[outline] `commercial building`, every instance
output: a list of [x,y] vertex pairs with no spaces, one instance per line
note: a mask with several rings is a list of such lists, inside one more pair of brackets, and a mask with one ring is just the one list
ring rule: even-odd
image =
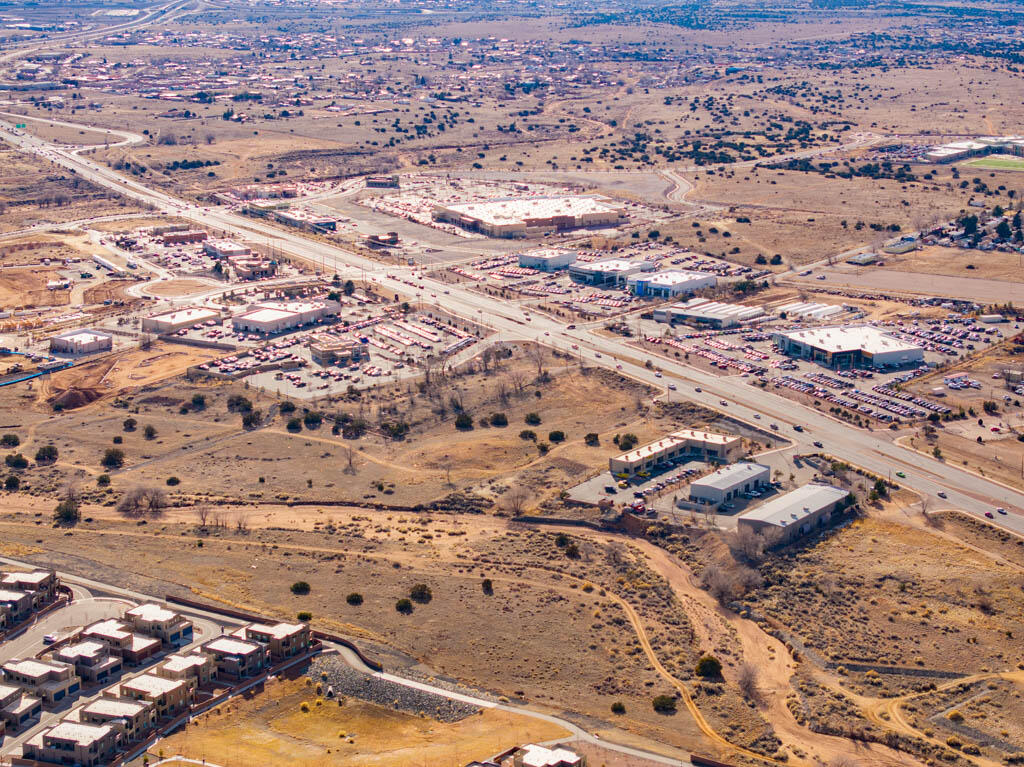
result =
[[588,285],[603,286],[625,286],[629,277],[635,274],[654,271],[656,266],[654,262],[619,259],[609,259],[601,261],[585,263],[575,263],[569,266],[570,278],[574,281]]
[[627,286],[636,295],[641,297],[670,298],[693,293],[697,290],[717,286],[717,276],[708,273],[679,270],[671,270],[644,275],[633,275],[627,279]]
[[713,505],[725,503],[741,495],[766,486],[770,483],[770,467],[756,463],[742,462],[724,467],[691,483],[690,488],[690,498],[691,502]]
[[518,263],[520,267],[534,269],[547,272],[551,272],[566,268],[577,260],[578,255],[575,251],[557,248],[546,248],[531,250],[518,254]]
[[273,625],[257,624],[252,624],[239,630],[236,635],[248,640],[264,644],[269,652],[271,661],[276,663],[288,658],[304,653],[309,649],[312,639],[310,628],[306,623],[291,624],[285,623],[278,623]]
[[846,259],[847,263],[863,266],[874,264],[879,261],[879,256],[872,252],[867,252],[865,253],[855,254]]
[[219,677],[235,681],[258,674],[269,666],[269,651],[265,645],[228,635],[216,638],[202,645],[202,651],[212,656]]
[[584,196],[515,198],[435,206],[432,215],[437,220],[455,224],[466,229],[477,231],[492,237],[517,238],[545,231],[565,231],[579,228],[613,226],[625,220],[621,210],[607,200]]
[[236,279],[243,280],[261,279],[271,277],[276,273],[277,267],[276,261],[253,255],[247,256],[232,256],[227,259]]
[[743,442],[741,436],[713,433],[688,429],[683,429],[671,433],[659,440],[634,449],[609,460],[609,468],[612,474],[632,475],[642,471],[647,471],[661,464],[677,461],[682,458],[730,462],[742,454]]
[[218,311],[201,307],[190,307],[150,316],[142,320],[142,330],[145,332],[161,334],[173,333],[196,325],[200,325],[210,321],[220,322],[222,318]]
[[31,760],[83,767],[95,767],[109,763],[121,747],[121,734],[113,726],[80,723],[66,720],[33,736],[22,746],[22,758]]
[[849,494],[847,490],[824,484],[812,483],[793,490],[737,517],[738,529],[747,529],[759,533],[770,531],[779,537],[780,542],[790,542],[827,524],[835,512],[845,507]]
[[244,313],[232,318],[232,325],[235,331],[265,333],[276,333],[310,324],[329,316],[337,315],[341,308],[340,302],[329,300],[317,300],[315,301],[267,301],[252,306]]
[[95,353],[112,350],[113,338],[111,334],[89,329],[79,329],[66,332],[50,338],[50,351],[54,353],[73,354],[77,355]]
[[654,320],[672,325],[683,324],[714,329],[726,329],[761,317],[765,314],[762,308],[735,304],[723,303],[702,298],[694,298],[684,302],[656,308],[653,313]]
[[104,683],[121,672],[123,668],[122,658],[111,655],[109,649],[104,643],[93,640],[85,640],[63,647],[56,651],[53,656],[56,661],[72,665],[80,678],[90,683]]
[[208,232],[200,230],[186,230],[184,231],[176,231],[163,234],[161,238],[162,244],[167,245],[188,244],[202,242],[208,239]]
[[846,369],[856,367],[887,368],[923,362],[923,348],[900,339],[875,327],[864,325],[860,326],[835,326],[773,333],[773,340],[783,354],[811,360],[835,369]]
[[159,639],[163,645],[175,647],[190,643],[193,637],[193,626],[192,622],[180,614],[154,603],[147,603],[131,609],[125,613],[124,618],[136,631]]
[[252,252],[249,247],[230,239],[216,239],[205,242],[203,246],[203,250],[205,254],[214,258],[227,258],[250,255]]
[[389,176],[370,176],[365,179],[365,186],[368,188],[400,188],[399,175],[391,175]]
[[323,333],[318,333],[310,337],[307,343],[309,347],[309,354],[314,360],[322,365],[332,365],[339,362],[344,363],[354,362],[370,355],[369,350],[366,345],[353,338],[344,338]]
[[1,666],[3,680],[6,684],[18,686],[27,693],[39,699],[49,706],[79,692],[81,686],[81,681],[74,671],[74,667],[69,664],[52,661],[29,659],[12,659]]
[[842,313],[846,310],[841,306],[809,302],[792,302],[777,307],[774,311],[778,315],[787,319],[803,319],[815,321],[826,320]]
[[97,725],[109,725],[119,732],[124,743],[132,742],[141,738],[156,726],[157,715],[155,706],[150,701],[140,700],[105,698],[101,697],[81,709],[79,718],[83,723]]
[[183,712],[190,706],[194,699],[195,687],[190,681],[169,679],[147,673],[120,684],[116,690],[110,689],[104,691],[104,698],[126,698],[131,700],[146,701],[154,706],[157,718],[171,717]]
[[936,163],[948,163],[973,157],[984,156],[990,154],[1007,154],[1017,156],[1024,156],[1024,137],[1018,136],[1007,136],[1003,137],[984,137],[974,140],[968,140],[952,142],[935,147],[924,155],[926,160]]
[[274,219],[281,223],[313,233],[336,231],[337,225],[337,218],[323,215],[304,209],[288,209],[286,210],[278,210],[273,213]]

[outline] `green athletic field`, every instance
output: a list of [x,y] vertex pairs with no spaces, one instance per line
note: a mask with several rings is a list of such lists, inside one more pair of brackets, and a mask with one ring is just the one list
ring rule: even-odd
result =
[[1024,157],[1018,157],[1010,155],[992,155],[978,158],[966,162],[961,164],[974,168],[996,170],[1024,171]]

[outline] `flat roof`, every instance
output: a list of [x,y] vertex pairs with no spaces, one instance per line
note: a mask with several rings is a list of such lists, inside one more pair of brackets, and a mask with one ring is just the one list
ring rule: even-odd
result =
[[277,639],[283,639],[300,632],[305,628],[305,624],[298,624],[278,623],[273,625],[263,624],[252,624],[246,628],[258,633],[270,635]]
[[180,616],[175,612],[155,603],[147,603],[131,609],[126,612],[126,616],[136,617],[146,621],[163,622],[168,621]]
[[442,209],[482,222],[495,225],[503,225],[524,223],[529,219],[542,219],[557,216],[567,216],[578,217],[590,214],[616,212],[615,208],[608,204],[592,197],[576,196],[562,196],[558,197],[513,198],[480,202],[459,203],[450,205],[440,205]]
[[552,260],[568,256],[577,256],[576,252],[572,250],[555,248],[544,248],[521,252],[518,256],[541,260]]
[[90,640],[86,640],[62,648],[58,651],[61,656],[66,657],[76,657],[91,656],[107,652],[107,646],[100,642]]
[[651,273],[633,278],[638,281],[642,281],[652,285],[669,286],[673,286],[683,284],[694,281],[717,281],[717,279],[713,274],[681,270],[668,270],[666,271]]
[[207,643],[204,648],[216,652],[239,655],[246,655],[256,651],[260,651],[261,647],[256,643],[241,639],[224,636],[215,639]]
[[870,325],[861,326],[837,326],[779,332],[778,335],[830,353],[848,352],[858,350],[872,354],[891,352],[921,352],[923,347],[905,341]]
[[705,298],[693,298],[686,302],[674,304],[666,309],[670,312],[698,317],[722,319],[733,318],[742,319],[754,317],[764,314],[763,308],[712,301]]
[[706,476],[692,482],[690,487],[708,487],[722,490],[726,490],[758,474],[770,474],[770,468],[764,465],[748,462],[741,462],[724,467]]
[[82,745],[88,745],[107,736],[113,729],[108,725],[92,725],[65,720],[42,734],[46,737],[56,739],[73,741]]
[[131,633],[127,626],[120,619],[108,619],[96,623],[86,627],[83,632],[86,635],[92,635],[116,638],[121,639],[128,637]]
[[37,570],[29,572],[8,572],[3,574],[2,581],[6,583],[33,583],[38,584],[54,575],[52,572],[44,570]]
[[106,698],[101,697],[86,706],[82,710],[88,713],[116,717],[129,717],[149,708],[151,704],[134,700]]
[[188,655],[176,654],[168,656],[162,665],[165,668],[171,671],[185,671],[193,667],[203,665],[210,660],[209,656],[198,653],[192,653]]
[[584,271],[598,273],[605,273],[631,271],[642,269],[646,262],[638,260],[614,259],[585,263],[575,263],[572,268],[578,271]]
[[124,689],[135,690],[152,695],[160,695],[177,689],[186,684],[181,680],[169,680],[150,673],[147,673],[122,683],[120,688]]
[[234,318],[233,321],[242,320],[257,322],[271,322],[279,320],[290,319],[296,317],[298,313],[284,310],[267,308],[260,308],[242,314]]
[[689,429],[682,429],[671,433],[659,440],[641,446],[619,456],[616,460],[631,462],[668,450],[687,443],[696,441],[708,444],[725,445],[733,443],[742,438],[736,435],[729,435],[713,433]]
[[3,664],[3,669],[34,677],[46,675],[53,671],[62,671],[68,667],[67,664],[42,660],[28,659],[14,659]]
[[28,594],[28,592],[3,589],[0,589],[0,602],[9,601],[19,601],[25,598]]
[[218,312],[211,309],[199,307],[191,307],[187,308],[150,316],[148,319],[153,320],[159,320],[176,324],[184,322],[199,322],[215,318],[220,316]]
[[773,499],[750,511],[744,513],[738,518],[762,522],[784,528],[800,521],[804,518],[825,508],[849,495],[849,491],[829,485],[814,483],[810,483]]
[[84,343],[89,343],[98,340],[103,340],[113,338],[110,334],[99,331],[87,329],[72,330],[53,337],[63,340],[75,340]]

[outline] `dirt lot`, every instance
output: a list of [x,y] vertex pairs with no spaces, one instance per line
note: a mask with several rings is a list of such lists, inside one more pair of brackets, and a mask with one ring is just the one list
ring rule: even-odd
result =
[[[243,767],[256,764],[336,765],[340,767],[401,767],[415,763],[460,767],[471,759],[481,759],[523,742],[543,742],[567,735],[561,727],[535,719],[489,710],[451,725],[391,710],[351,698],[341,702],[320,698],[303,678],[274,681],[256,695],[224,705],[160,744],[161,751],[196,759],[204,759],[226,767]],[[301,703],[308,704],[310,711],[300,711]]]
[[40,384],[37,390],[37,402],[52,404],[70,393],[64,409],[73,409],[101,398],[107,398],[182,374],[188,367],[215,358],[216,354],[210,351],[181,345],[157,343],[145,350],[139,349],[113,353],[53,374]]
[[59,306],[69,304],[70,290],[49,290],[46,283],[59,277],[57,269],[35,268],[9,268],[0,270],[0,305],[7,307],[21,308],[41,306]]
[[885,265],[901,271],[1000,280],[1018,282],[1024,280],[1020,255],[995,251],[985,252],[935,246],[930,246],[917,251],[897,256],[885,255]]
[[87,237],[80,235],[56,234],[40,232],[27,235],[7,237],[0,241],[0,262],[4,266],[38,265],[44,259],[56,261],[87,258],[94,248],[90,248]]
[[210,285],[206,281],[195,279],[175,279],[155,284],[155,285],[148,289],[150,294],[162,297],[178,297],[188,295],[210,289]]
[[83,294],[85,304],[97,304],[106,301],[134,301],[139,300],[132,297],[125,292],[127,288],[137,282],[133,280],[121,280],[113,279],[86,289]]

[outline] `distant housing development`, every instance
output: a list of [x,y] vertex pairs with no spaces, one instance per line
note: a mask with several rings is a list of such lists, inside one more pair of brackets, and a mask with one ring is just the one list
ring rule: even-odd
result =
[[529,233],[547,230],[561,231],[591,227],[613,226],[623,222],[623,213],[609,201],[593,197],[579,196],[565,196],[494,200],[434,206],[433,217],[437,220],[454,224],[492,237],[507,238],[526,237]]
[[773,340],[784,354],[814,361],[835,369],[843,369],[855,367],[895,367],[923,361],[923,348],[868,325],[856,326],[836,326],[773,333]]

